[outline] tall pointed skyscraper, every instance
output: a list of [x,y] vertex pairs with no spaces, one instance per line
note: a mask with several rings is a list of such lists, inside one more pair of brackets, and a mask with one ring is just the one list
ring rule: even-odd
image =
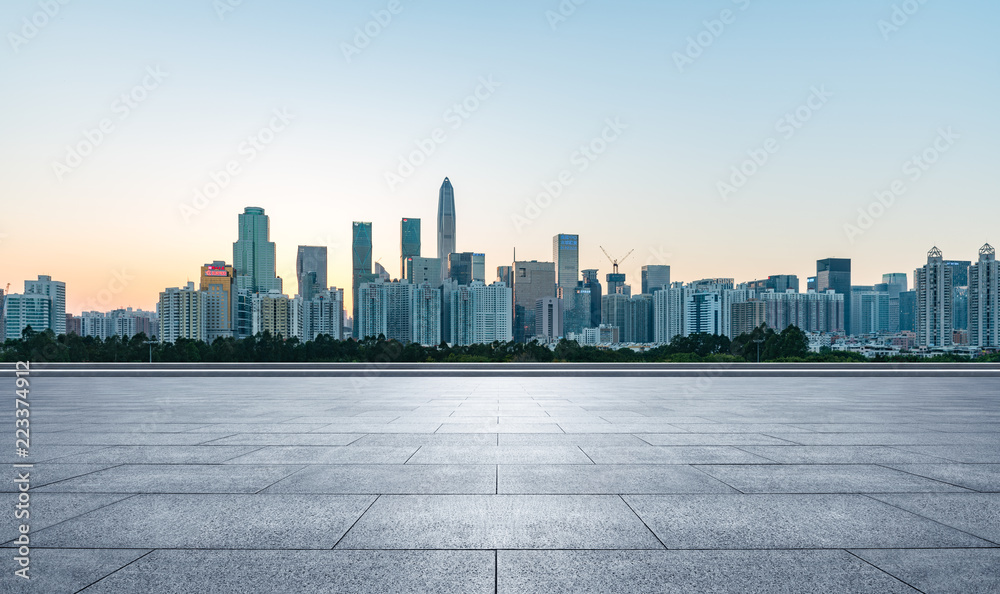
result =
[[[445,178],[440,190],[437,220],[437,256],[443,263],[448,261],[449,254],[457,252],[456,245],[456,230],[454,190],[449,178]],[[442,266],[442,280],[447,273],[446,266]]]

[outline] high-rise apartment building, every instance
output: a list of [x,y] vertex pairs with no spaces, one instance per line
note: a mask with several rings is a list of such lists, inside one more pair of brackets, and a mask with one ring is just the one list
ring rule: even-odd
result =
[[24,284],[24,294],[29,295],[45,295],[52,301],[49,310],[49,319],[46,324],[45,328],[32,328],[39,331],[49,328],[57,335],[66,333],[65,311],[66,305],[66,286],[64,282],[52,280],[51,276],[45,275],[39,275],[35,281],[26,280]]
[[355,308],[356,312],[354,322],[354,336],[360,339],[376,338],[381,335],[387,337],[388,331],[388,309],[389,301],[385,283],[379,279],[372,282],[361,283],[357,290],[357,296]]
[[285,339],[289,339],[302,334],[298,327],[298,312],[293,311],[295,302],[287,296],[277,291],[267,293],[258,293],[253,296],[252,305],[252,334],[256,335],[265,332],[269,332],[271,336],[279,336]]
[[684,319],[685,301],[689,290],[683,287],[683,283],[676,282],[652,294],[654,308],[653,319],[654,343],[668,344],[677,336],[685,336],[685,323]]
[[641,269],[641,292],[644,294],[652,294],[664,287],[669,287],[670,283],[670,265],[644,265]]
[[296,258],[296,272],[298,284],[297,295],[307,300],[311,299],[314,294],[327,289],[328,276],[327,251],[327,246],[298,246]]
[[[454,190],[450,180],[446,177],[439,191],[439,199],[437,217],[437,257],[442,263],[447,262],[449,254],[457,253],[456,226],[456,216]],[[442,276],[439,280],[443,280],[448,270],[441,270]]]
[[1000,348],[1000,296],[1000,262],[996,261],[995,249],[986,243],[979,251],[979,260],[969,268],[969,305],[968,309],[969,325],[969,345],[984,348]]
[[400,225],[400,242],[401,265],[400,278],[410,280],[411,283],[414,282],[408,275],[407,263],[409,258],[421,256],[421,219],[417,218],[402,218]]
[[822,293],[811,291],[804,293],[796,293],[789,291],[779,293],[771,291],[756,294],[756,298],[765,303],[765,324],[776,332],[780,332],[790,326],[795,326],[806,332],[837,333],[844,333],[845,303],[849,297],[830,289]]
[[5,318],[5,330],[4,335],[6,340],[20,339],[24,330],[29,327],[34,331],[42,332],[50,328],[51,318],[51,312],[53,305],[52,299],[45,294],[8,294],[5,300],[6,313]]
[[817,261],[816,292],[821,295],[830,289],[844,296],[844,322],[847,326],[843,329],[848,335],[852,334],[850,301],[851,289],[851,260],[840,258],[828,258]]
[[160,293],[158,309],[159,317],[159,341],[172,343],[181,338],[204,341],[206,337],[206,320],[205,293],[197,290],[193,282],[188,282],[184,288],[168,288]]
[[917,345],[923,347],[945,347],[953,345],[953,276],[955,267],[944,263],[942,253],[936,246],[928,252],[926,265],[914,271],[914,285],[917,299],[916,322]]
[[[450,320],[452,343],[457,345],[480,344],[490,344],[496,341],[509,343],[513,338],[511,330],[512,324],[511,314],[513,303],[513,291],[500,281],[487,285],[479,281],[474,281],[470,286],[451,286],[451,292],[449,316]],[[534,318],[534,308],[531,316]]]
[[753,330],[765,323],[765,302],[756,299],[731,304],[731,328],[730,332],[733,337],[738,337],[743,334],[751,334]]
[[302,324],[301,337],[305,342],[314,340],[320,335],[327,335],[336,340],[343,339],[344,313],[344,289],[330,288],[317,293],[308,301],[302,300],[300,306],[302,310],[301,316]]
[[708,334],[719,335],[723,334],[722,327],[722,304],[721,295],[717,292],[709,292],[689,291],[684,304],[685,337],[692,334]]
[[424,346],[438,346],[442,341],[441,325],[442,321],[442,290],[427,281],[413,287],[412,306],[412,324],[411,341]]
[[405,280],[384,283],[386,296],[388,303],[386,314],[386,338],[396,340],[405,345],[412,342],[413,321],[412,317],[413,309],[413,295],[414,285]]

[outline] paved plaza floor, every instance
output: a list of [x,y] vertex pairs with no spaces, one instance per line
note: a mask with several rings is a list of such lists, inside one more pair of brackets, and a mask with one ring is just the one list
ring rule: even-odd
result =
[[[1000,379],[949,377],[50,377],[38,375],[31,385],[31,457],[14,456],[14,407],[3,406],[9,444],[0,450],[7,475],[0,494],[5,539],[0,592],[175,593],[296,592],[600,593],[625,592],[1000,592]],[[17,533],[15,463],[30,463],[30,582],[14,577]]]

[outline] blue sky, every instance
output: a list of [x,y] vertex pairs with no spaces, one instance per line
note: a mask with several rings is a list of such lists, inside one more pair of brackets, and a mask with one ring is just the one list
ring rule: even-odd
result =
[[[247,0],[218,16],[227,0],[54,2],[8,0],[0,10],[2,92],[0,96],[0,282],[18,290],[23,279],[46,273],[69,283],[69,309],[152,306],[159,290],[196,278],[201,263],[231,258],[237,215],[248,204],[267,209],[287,292],[293,293],[295,245],[329,245],[331,283],[349,287],[351,220],[373,221],[376,258],[397,274],[400,217],[421,217],[425,255],[435,254],[434,219],[439,183],[447,175],[455,185],[459,250],[486,252],[488,270],[509,262],[514,246],[520,258],[551,260],[551,236],[561,232],[581,234],[582,266],[611,270],[598,245],[617,255],[636,250],[623,269],[636,285],[641,264],[670,264],[676,281],[726,275],[745,281],[771,274],[813,275],[818,257],[852,257],[856,284],[876,283],[883,272],[911,272],[935,243],[952,259],[973,259],[982,242],[995,242],[1000,208],[991,166],[1000,156],[996,102],[1000,85],[999,5],[985,0],[794,2],[790,0],[683,2],[563,2],[565,20],[551,24],[561,2],[271,2]],[[112,126],[88,156],[59,176],[68,148],[87,144],[104,119]],[[238,167],[218,195],[196,206],[194,192],[210,186],[231,161]],[[434,149],[408,176],[387,180],[421,143]],[[108,303],[97,298],[123,268],[135,278]],[[775,124],[795,110],[809,116],[788,138]],[[366,26],[378,34],[348,60],[344,50]],[[741,165],[754,171],[734,193],[719,191]],[[880,210],[875,195],[898,181],[905,191]],[[912,158],[925,152],[936,159],[914,180]],[[604,150],[581,170],[579,148],[591,144]],[[149,68],[162,75],[128,104],[120,101],[149,79]],[[22,19],[48,21],[29,38]],[[251,135],[270,141],[254,152],[244,144]],[[898,10],[898,30],[879,30]],[[763,165],[745,163],[763,150],[769,156]],[[276,109],[291,118],[271,129]],[[455,103],[474,107],[456,120]],[[807,107],[815,88],[826,94]],[[54,17],[38,17],[47,4]]]

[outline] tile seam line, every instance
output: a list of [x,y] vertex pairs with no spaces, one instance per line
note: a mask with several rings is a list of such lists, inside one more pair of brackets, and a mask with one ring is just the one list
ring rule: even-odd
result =
[[113,464],[105,468],[95,470],[79,475],[58,480],[48,483],[41,484],[36,487],[32,487],[29,491],[41,493],[46,491],[36,491],[39,489],[52,486],[67,481],[88,476],[95,473],[120,467],[126,465],[125,463],[119,463],[117,464]]
[[739,494],[744,495],[749,494],[739,489],[717,477],[700,468],[701,465],[693,464],[689,464],[688,466],[700,472],[706,476],[721,483],[734,490]]
[[643,525],[649,532],[654,537],[664,550],[670,550],[663,542],[660,538],[648,525],[621,494],[618,494],[619,499],[623,502],[634,515]]
[[[857,494],[869,499],[914,515],[944,527],[954,530],[991,545],[992,546],[980,548],[995,548],[1000,547],[1000,542],[995,542],[962,529],[945,523],[943,521],[935,520],[922,514],[882,500],[870,494]],[[966,494],[960,493],[952,493],[956,495],[968,495],[973,493]],[[898,493],[894,494],[885,494],[888,495],[901,495]],[[919,494],[926,494],[924,493],[916,493]],[[940,495],[941,493],[935,493]]]
[[330,549],[321,549],[326,550],[334,551],[346,537],[349,533],[368,512],[380,498],[382,495],[380,494],[375,496],[375,497],[372,501],[351,525]]
[[[77,594],[89,588],[120,571],[158,550],[154,548],[126,564],[116,569],[110,573],[89,584],[83,588],[75,591]],[[144,550],[142,549],[131,549],[134,550]]]
[[[98,507],[88,511],[37,530],[32,532],[35,533],[45,531],[70,521],[84,516],[119,503],[122,503],[139,495],[137,494],[122,494],[126,496],[122,498],[107,504]],[[4,541],[0,546],[6,545],[8,542],[12,542],[14,538],[9,541]],[[146,547],[139,547],[145,549]]]
[[262,492],[272,487],[285,480],[290,478],[296,474],[303,471],[310,467],[306,465],[302,465],[301,467],[286,474],[280,478],[258,490],[253,493],[253,495],[262,494]]
[[848,549],[842,549],[843,551],[880,572],[894,579],[908,587],[912,588],[913,590],[922,594],[926,594],[924,591],[917,588],[911,584],[905,581],[901,578],[878,566],[864,558],[857,555]]
[[[975,493],[990,493],[982,491],[961,485],[938,479],[917,474],[915,473],[888,465],[893,463],[874,463],[874,465],[906,474],[916,477],[941,483],[947,485],[966,490]],[[909,463],[894,463],[899,465],[900,465]]]

